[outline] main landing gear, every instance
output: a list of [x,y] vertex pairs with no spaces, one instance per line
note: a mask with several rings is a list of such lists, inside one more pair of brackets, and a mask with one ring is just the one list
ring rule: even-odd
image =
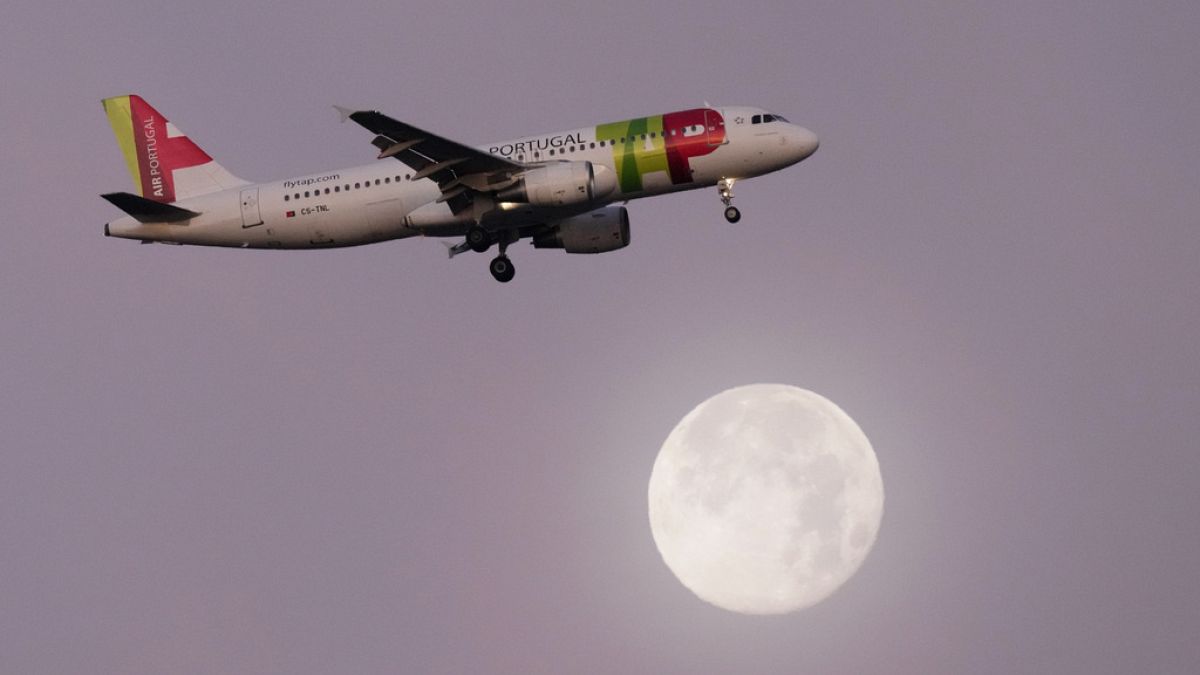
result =
[[467,240],[463,242],[469,249],[478,253],[483,253],[492,247],[493,242],[500,245],[500,255],[492,258],[492,262],[487,264],[487,270],[492,272],[492,277],[501,283],[509,283],[518,271],[512,265],[508,255],[509,245],[518,239],[515,232],[498,232],[494,235],[478,225],[473,225],[467,232]]
[[511,261],[506,255],[502,253],[492,260],[489,265],[489,269],[493,277],[498,281],[502,283],[506,283],[512,280],[515,275],[515,269]]
[[724,178],[719,181],[718,186],[721,200],[725,206],[724,216],[729,223],[737,223],[741,217],[740,211],[732,205],[733,196],[733,187],[735,179]]
[[466,237],[466,242],[471,250],[480,253],[486,252],[492,243],[492,237],[485,229],[475,224],[467,230]]

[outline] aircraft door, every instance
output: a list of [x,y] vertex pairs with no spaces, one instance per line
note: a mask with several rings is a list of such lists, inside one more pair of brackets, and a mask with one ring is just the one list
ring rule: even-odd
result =
[[715,110],[705,108],[704,113],[707,144],[711,147],[715,147],[727,143],[724,120],[720,113]]
[[243,228],[248,228],[263,224],[259,202],[259,188],[250,188],[241,191],[241,209],[243,221]]

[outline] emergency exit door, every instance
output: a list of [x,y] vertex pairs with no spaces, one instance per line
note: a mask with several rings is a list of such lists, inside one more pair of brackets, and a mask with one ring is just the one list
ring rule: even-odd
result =
[[258,188],[241,190],[241,209],[243,220],[243,228],[247,228],[263,224],[259,203],[259,192]]

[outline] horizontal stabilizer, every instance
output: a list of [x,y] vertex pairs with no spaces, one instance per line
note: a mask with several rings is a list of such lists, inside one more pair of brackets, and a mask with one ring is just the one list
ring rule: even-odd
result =
[[118,192],[100,195],[105,199],[140,222],[145,223],[158,223],[163,222],[172,223],[184,221],[200,215],[200,213],[172,205],[148,199],[126,192]]
[[465,240],[457,244],[450,244],[446,242],[440,242],[448,249],[448,257],[452,259],[454,257],[471,249],[470,245]]

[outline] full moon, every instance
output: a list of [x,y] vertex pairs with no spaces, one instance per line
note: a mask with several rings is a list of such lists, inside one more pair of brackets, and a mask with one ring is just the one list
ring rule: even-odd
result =
[[656,459],[649,482],[649,518],[654,540],[666,565],[685,586],[703,600],[724,609],[749,614],[781,614],[809,607],[828,597],[856,572],[873,546],[881,523],[884,495],[878,461],[868,439],[855,422],[835,404],[812,391],[780,384],[756,384],[729,389],[703,402],[683,418],[666,439]]

